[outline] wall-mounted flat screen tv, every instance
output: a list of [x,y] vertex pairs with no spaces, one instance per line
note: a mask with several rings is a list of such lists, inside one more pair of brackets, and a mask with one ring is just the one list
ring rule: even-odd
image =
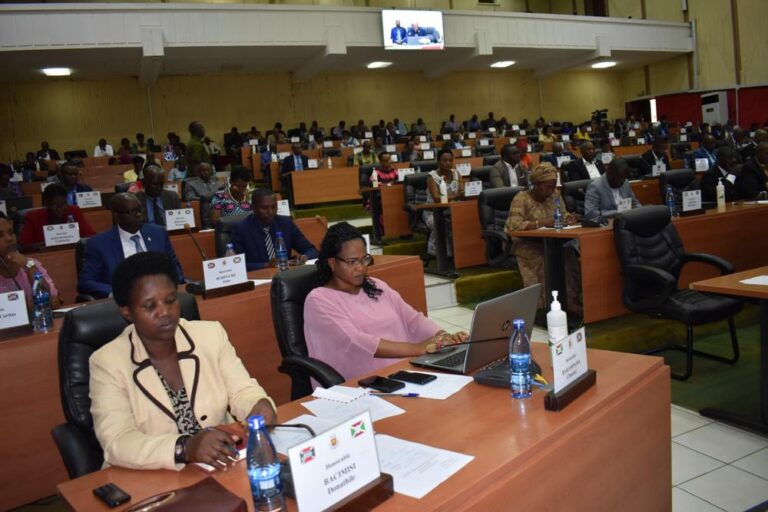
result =
[[443,13],[438,11],[400,10],[383,10],[382,15],[382,24],[384,44],[384,48],[390,50],[444,50]]

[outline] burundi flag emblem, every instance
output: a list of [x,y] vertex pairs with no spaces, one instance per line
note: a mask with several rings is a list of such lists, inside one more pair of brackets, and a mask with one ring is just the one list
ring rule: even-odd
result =
[[363,420],[361,420],[354,423],[350,426],[351,437],[354,438],[358,437],[362,435],[366,432],[366,426]]

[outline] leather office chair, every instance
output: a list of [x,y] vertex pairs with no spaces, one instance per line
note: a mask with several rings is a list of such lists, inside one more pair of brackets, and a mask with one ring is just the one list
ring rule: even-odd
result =
[[230,243],[232,230],[234,226],[248,217],[249,213],[245,213],[236,215],[220,217],[216,222],[214,237],[216,252],[216,257],[223,257],[226,250],[226,245]]
[[634,154],[630,155],[625,155],[620,158],[624,159],[629,167],[630,175],[629,179],[633,180],[638,179],[647,173],[648,170],[644,164],[645,163],[642,158],[642,155],[638,154]]
[[[79,276],[82,270],[84,264],[88,238],[81,238],[77,243],[75,247],[75,259],[77,276]],[[89,302],[95,300],[95,298],[88,294],[82,294],[78,293],[76,297],[76,302],[79,303]]]
[[475,154],[478,156],[485,156],[495,154],[496,150],[495,145],[491,144],[484,146],[477,144],[475,147]]
[[692,147],[690,143],[686,142],[680,142],[671,144],[670,149],[671,158],[679,160],[681,159],[685,159],[686,153],[690,152]]
[[[684,265],[692,261],[715,266],[723,275],[732,273],[735,267],[727,261],[711,254],[685,252],[677,230],[671,222],[668,207],[659,205],[652,205],[624,212],[616,217],[613,223],[614,239],[624,279],[623,296],[624,305],[631,311],[647,314],[651,316],[679,321],[687,326],[686,346],[670,345],[648,352],[653,353],[671,349],[682,350],[686,353],[686,367],[682,374],[672,373],[672,377],[684,381],[692,374],[693,354],[726,363],[735,363],[739,358],[739,349],[732,317],[742,309],[742,302],[733,298],[699,292],[686,288],[680,289],[677,284]],[[734,357],[728,358],[693,349],[693,326],[727,319]]]
[[342,154],[340,149],[336,148],[323,148],[322,153],[323,157],[327,158],[328,157],[338,157]]
[[491,166],[493,165],[501,159],[501,155],[485,155],[483,158],[483,166]]
[[305,298],[316,285],[317,277],[317,268],[313,265],[296,267],[277,274],[273,279],[270,292],[273,323],[279,348],[283,359],[277,370],[290,376],[291,380],[291,401],[309,395],[312,391],[311,378],[326,388],[343,382],[344,378],[329,365],[319,360],[309,357],[304,334],[304,318],[303,314]]
[[370,164],[366,165],[359,166],[359,185],[361,188],[371,186],[371,178],[373,170],[378,164]]
[[[118,336],[128,324],[119,313],[117,305],[111,299],[88,304],[72,310],[65,315],[59,336],[58,351],[58,361],[61,401],[66,422],[53,428],[51,432],[71,480],[100,469],[104,460],[103,451],[95,435],[90,408],[91,403],[89,395],[89,358],[97,350]],[[188,320],[199,320],[197,304],[193,296],[181,292],[178,296],[181,304],[181,316]]]
[[[409,225],[412,232],[424,234],[425,236],[429,237],[431,230],[426,223],[423,215],[424,211],[414,208],[415,205],[427,203],[428,185],[429,176],[426,172],[405,175],[403,184],[404,200],[404,204],[403,209],[407,212],[409,220]],[[425,248],[424,254],[422,252],[421,258],[425,264],[430,260]]]
[[562,195],[565,203],[566,209],[570,212],[583,216],[585,211],[585,197],[587,188],[592,180],[588,179],[586,180],[579,180],[567,182],[562,185]]
[[134,183],[130,182],[132,183],[120,183],[115,185],[115,193],[123,193],[128,192],[130,188]]
[[490,176],[490,171],[492,166],[483,166],[471,170],[469,176],[471,181],[481,181],[483,190],[491,189]]
[[[417,170],[417,172],[427,173],[438,168],[437,160],[415,160],[410,163],[409,167]],[[434,150],[436,155],[438,150]]]
[[666,204],[666,190],[668,185],[670,185],[675,196],[675,201],[678,208],[682,206],[682,191],[696,190],[699,186],[695,179],[696,175],[695,171],[691,169],[676,169],[674,170],[669,170],[659,175],[659,190],[662,201],[662,204]]
[[504,187],[492,189],[483,190],[479,196],[477,201],[479,218],[482,230],[482,235],[486,245],[486,261],[489,266],[500,268],[510,268],[516,266],[516,261],[512,252],[513,248],[512,241],[505,231],[505,226],[511,203],[517,193],[524,189],[520,187]]

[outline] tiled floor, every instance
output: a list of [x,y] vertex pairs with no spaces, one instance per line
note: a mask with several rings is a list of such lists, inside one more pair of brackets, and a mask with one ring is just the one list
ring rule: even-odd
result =
[[[695,412],[671,405],[672,483],[673,512],[743,511],[768,500],[768,438],[753,435],[703,417]],[[454,306],[429,311],[429,317],[447,331],[470,330],[473,311],[464,307]],[[546,330],[534,326],[532,342],[547,342]],[[434,284],[430,276],[424,278],[428,284]]]

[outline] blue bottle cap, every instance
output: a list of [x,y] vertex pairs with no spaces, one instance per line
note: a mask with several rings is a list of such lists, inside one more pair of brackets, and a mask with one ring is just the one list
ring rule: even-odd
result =
[[525,323],[524,319],[514,319],[513,322],[514,328],[520,330],[524,329],[525,325]]
[[247,422],[250,429],[260,429],[265,427],[264,417],[260,415],[253,415],[248,418]]

